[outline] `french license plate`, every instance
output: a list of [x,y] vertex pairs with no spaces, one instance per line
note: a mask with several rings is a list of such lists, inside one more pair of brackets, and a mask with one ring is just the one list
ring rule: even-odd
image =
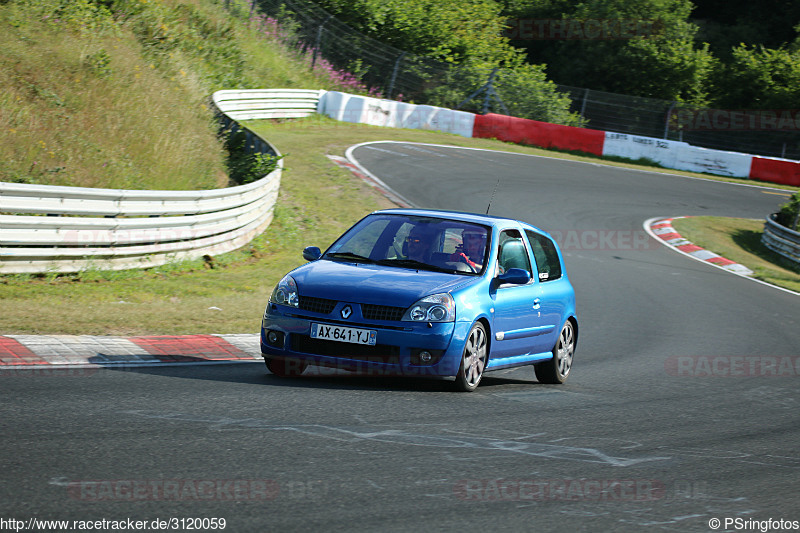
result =
[[371,330],[312,323],[311,326],[311,338],[367,345],[376,345],[377,331]]

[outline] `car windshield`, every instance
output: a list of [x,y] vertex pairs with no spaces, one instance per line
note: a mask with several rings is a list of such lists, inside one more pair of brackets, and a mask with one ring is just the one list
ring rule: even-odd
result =
[[489,227],[450,219],[394,214],[375,214],[365,218],[335,242],[322,257],[328,260],[378,264],[403,268],[438,271],[469,275],[478,275],[482,273],[486,262]]

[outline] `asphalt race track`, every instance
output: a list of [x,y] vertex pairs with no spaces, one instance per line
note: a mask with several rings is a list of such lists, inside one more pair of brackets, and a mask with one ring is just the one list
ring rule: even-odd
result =
[[568,273],[577,291],[580,333],[572,375],[564,386],[539,385],[531,367],[488,374],[474,394],[454,394],[443,382],[316,373],[299,379],[278,379],[256,363],[158,368],[0,372],[0,465],[0,519],[106,520],[207,519],[200,530],[214,530],[211,518],[225,518],[227,531],[721,531],[758,530],[760,525],[800,525],[800,297],[698,262],[668,249],[643,231],[643,221],[658,216],[711,215],[762,218],[788,199],[777,190],[514,154],[381,142],[355,148],[352,157],[410,203],[422,207],[486,212],[520,218],[553,233],[566,253]]

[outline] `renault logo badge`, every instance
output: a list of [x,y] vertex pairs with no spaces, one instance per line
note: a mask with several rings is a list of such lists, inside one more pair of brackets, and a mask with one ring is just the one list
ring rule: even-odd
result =
[[341,311],[341,316],[345,319],[349,318],[350,317],[352,313],[352,309],[350,305],[346,305]]

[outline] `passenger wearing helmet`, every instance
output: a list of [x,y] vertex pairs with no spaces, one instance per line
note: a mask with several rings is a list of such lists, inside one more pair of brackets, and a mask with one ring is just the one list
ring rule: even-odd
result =
[[463,262],[470,266],[475,272],[479,272],[482,268],[486,247],[486,241],[487,239],[486,232],[476,229],[465,229],[462,233],[462,245],[456,248],[456,252],[451,256],[450,261]]

